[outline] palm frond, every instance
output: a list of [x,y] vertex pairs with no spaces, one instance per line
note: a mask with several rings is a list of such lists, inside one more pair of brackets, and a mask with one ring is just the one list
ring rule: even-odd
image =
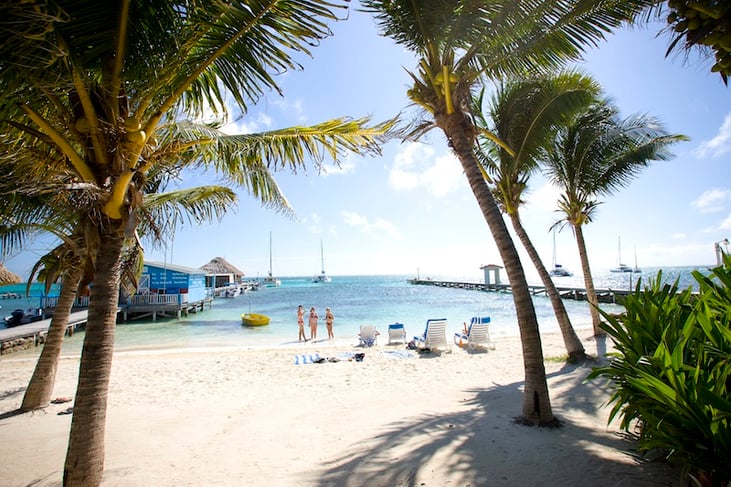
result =
[[139,232],[142,237],[156,241],[164,240],[166,236],[173,235],[178,227],[185,224],[198,225],[220,219],[236,206],[238,199],[234,191],[227,187],[214,185],[210,185],[151,194],[146,195],[140,210]]

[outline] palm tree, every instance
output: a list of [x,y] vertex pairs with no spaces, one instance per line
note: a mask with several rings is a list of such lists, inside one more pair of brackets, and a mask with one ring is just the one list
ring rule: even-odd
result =
[[365,9],[373,14],[383,33],[414,53],[418,59],[418,71],[410,73],[414,83],[407,93],[411,100],[423,110],[424,120],[414,128],[412,135],[416,137],[434,128],[440,129],[459,160],[497,246],[510,281],[521,335],[525,378],[521,420],[530,424],[556,424],[549,398],[537,319],[521,262],[502,215],[486,181],[475,153],[477,130],[471,108],[472,92],[477,82],[490,82],[508,75],[537,74],[578,56],[584,45],[603,39],[603,33],[615,28],[652,1],[607,1],[603,2],[565,1],[450,0],[435,2],[412,0],[362,0]]
[[[64,336],[68,325],[68,319],[76,298],[82,290],[87,290],[93,276],[88,274],[94,271],[90,264],[82,235],[60,235],[63,243],[41,258],[32,270],[28,281],[30,286],[36,271],[40,281],[45,283],[47,294],[52,285],[60,280],[61,286],[47,335],[33,374],[24,395],[20,410],[28,411],[44,407],[49,404],[55,382],[57,368]],[[139,226],[142,236],[151,235],[153,243],[171,233],[161,226],[179,221],[183,212],[192,222],[203,223],[214,218],[221,218],[237,200],[235,193],[228,188],[219,186],[205,186],[169,192],[151,194],[146,197],[144,203],[138,210],[148,216]],[[137,272],[143,256],[134,254],[140,250],[136,240],[132,240],[129,254],[135,258],[126,259],[133,267],[126,270],[126,282],[131,291],[135,291],[138,278]],[[23,227],[27,230],[31,224],[26,221]],[[58,229],[53,233],[59,234]]]
[[552,305],[561,331],[570,362],[576,362],[586,360],[585,350],[573,327],[561,297],[538,253],[522,224],[519,212],[530,177],[539,167],[540,149],[551,141],[561,123],[567,121],[571,115],[594,100],[600,89],[592,79],[575,72],[566,72],[555,75],[526,79],[518,79],[499,83],[487,107],[487,118],[479,108],[482,104],[482,96],[477,100],[476,115],[484,132],[494,134],[504,145],[497,144],[490,138],[484,137],[481,144],[482,150],[478,154],[495,187],[495,195],[502,209],[510,218],[512,225],[540,276]]
[[95,1],[64,0],[42,5],[5,0],[2,7],[5,21],[0,26],[0,109],[5,145],[13,149],[0,154],[2,158],[22,159],[27,170],[18,179],[34,174],[63,175],[88,198],[77,213],[95,270],[63,478],[65,485],[99,485],[103,473],[106,406],[113,351],[117,302],[124,269],[125,244],[134,235],[147,177],[159,163],[167,165],[171,158],[162,151],[191,155],[189,167],[212,168],[268,205],[280,196],[269,171],[286,169],[297,170],[311,160],[317,165],[328,155],[336,160],[345,153],[377,153],[392,123],[369,126],[369,119],[338,119],[310,127],[296,127],[248,138],[224,137],[194,127],[174,139],[166,139],[162,127],[178,121],[201,119],[205,109],[223,117],[228,113],[224,102],[229,96],[243,113],[267,90],[278,90],[273,74],[300,68],[294,56],[311,54],[310,49],[330,33],[328,26],[345,7],[345,3],[320,0],[294,0],[234,2],[201,2],[154,0],[122,0],[102,9]]
[[618,116],[618,108],[609,100],[604,100],[589,107],[561,129],[546,153],[544,171],[550,181],[562,190],[558,203],[559,209],[564,215],[563,221],[572,226],[577,242],[592,320],[595,335],[602,335],[597,297],[593,282],[583,231],[583,226],[591,222],[600,203],[599,197],[608,196],[629,184],[652,160],[670,160],[669,145],[689,139],[682,135],[668,135],[657,118],[637,114],[621,120]]
[[687,53],[695,51],[711,61],[711,72],[718,72],[724,84],[728,84],[728,78],[731,73],[731,39],[729,35],[731,31],[731,3],[720,1],[665,0],[658,0],[654,8],[649,10],[648,20],[654,17],[667,21],[667,25],[663,30],[671,40],[666,53],[666,58],[674,51],[683,50]]

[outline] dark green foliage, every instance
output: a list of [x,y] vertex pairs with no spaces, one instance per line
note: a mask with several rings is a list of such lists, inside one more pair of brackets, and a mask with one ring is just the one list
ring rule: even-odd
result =
[[604,377],[609,378],[614,389],[610,402],[614,404],[610,419],[620,416],[622,429],[629,430],[637,426],[639,430],[639,448],[643,451],[662,451],[669,461],[679,464],[685,473],[695,484],[706,486],[727,485],[731,480],[731,320],[731,258],[726,256],[724,265],[713,269],[708,277],[697,271],[692,275],[699,284],[699,294],[693,294],[690,289],[679,291],[677,281],[672,285],[661,283],[661,273],[642,290],[639,284],[625,302],[626,314],[619,317],[602,313],[607,321],[602,326],[614,342],[616,350],[609,365],[594,369],[589,378]]
[[709,48],[715,54],[715,64],[711,67],[712,72],[718,72],[726,84],[731,68],[731,3],[726,0],[668,0],[668,6],[669,14],[667,15],[668,29],[674,37],[669,51],[679,44],[688,49],[694,47]]

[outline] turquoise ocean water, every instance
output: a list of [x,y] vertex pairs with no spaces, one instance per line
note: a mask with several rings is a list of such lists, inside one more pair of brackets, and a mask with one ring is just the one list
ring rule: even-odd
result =
[[[313,283],[311,278],[281,278],[281,287],[264,288],[233,298],[215,299],[213,307],[181,319],[164,319],[119,323],[116,333],[116,349],[121,350],[164,348],[233,347],[240,348],[279,347],[308,347],[324,345],[327,334],[323,321],[325,306],[331,307],[335,315],[334,333],[336,345],[355,345],[360,324],[373,324],[384,335],[379,342],[386,343],[385,332],[389,323],[399,322],[405,324],[407,335],[411,337],[422,332],[428,318],[447,318],[449,322],[448,333],[460,331],[463,322],[476,315],[488,315],[492,318],[491,333],[495,338],[519,335],[512,296],[507,294],[408,284],[407,280],[412,276],[333,276],[331,283]],[[313,305],[321,316],[317,343],[298,344],[297,339],[296,308],[300,303],[308,310]],[[0,299],[0,314],[7,315],[14,309],[38,306],[42,289],[34,284],[29,297],[25,296],[25,285],[0,286],[0,292],[18,292],[24,294],[21,299]],[[625,289],[635,285],[640,275],[645,280],[656,275],[658,269],[645,269],[642,274],[602,274],[595,276],[595,287],[600,288]],[[549,300],[543,296],[535,296],[534,301],[541,331],[547,333],[559,331]],[[564,300],[573,324],[579,332],[592,329],[588,303]],[[663,269],[664,280],[680,279],[681,288],[692,287],[693,281],[690,274],[694,267]],[[240,314],[250,311],[271,316],[270,326],[253,328],[241,326]],[[78,333],[66,339],[63,351],[70,353],[79,352],[84,333]],[[584,288],[581,276],[555,278],[556,285]],[[609,312],[621,312],[621,307],[614,305],[601,305]],[[450,280],[446,277],[432,276],[436,279]]]

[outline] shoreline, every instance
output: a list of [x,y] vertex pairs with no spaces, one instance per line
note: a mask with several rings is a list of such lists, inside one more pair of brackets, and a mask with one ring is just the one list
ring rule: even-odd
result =
[[[306,352],[334,357],[352,351],[365,352],[365,360],[294,365],[299,348],[231,350],[209,349],[175,349],[115,352],[108,398],[104,486],[257,485],[285,486],[530,485],[656,486],[677,485],[678,473],[662,463],[639,463],[625,451],[632,446],[614,424],[607,426],[609,391],[599,381],[583,382],[592,367],[567,365],[556,358],[566,356],[560,334],[542,336],[545,363],[554,414],[564,423],[557,431],[519,426],[511,420],[521,412],[523,372],[520,341],[516,338],[500,338],[494,351],[467,351],[453,345],[451,352],[406,355],[404,348],[381,345],[365,349],[349,346],[313,347]],[[14,459],[3,468],[4,486],[57,486],[61,481],[71,415],[58,415],[73,403],[51,405],[43,410],[15,416],[6,414],[17,408],[36,362],[29,358],[0,360],[0,427],[9,441],[0,442],[0,456]],[[78,357],[62,357],[53,397],[73,397],[78,373]],[[603,341],[582,338],[588,354],[603,353]]]

